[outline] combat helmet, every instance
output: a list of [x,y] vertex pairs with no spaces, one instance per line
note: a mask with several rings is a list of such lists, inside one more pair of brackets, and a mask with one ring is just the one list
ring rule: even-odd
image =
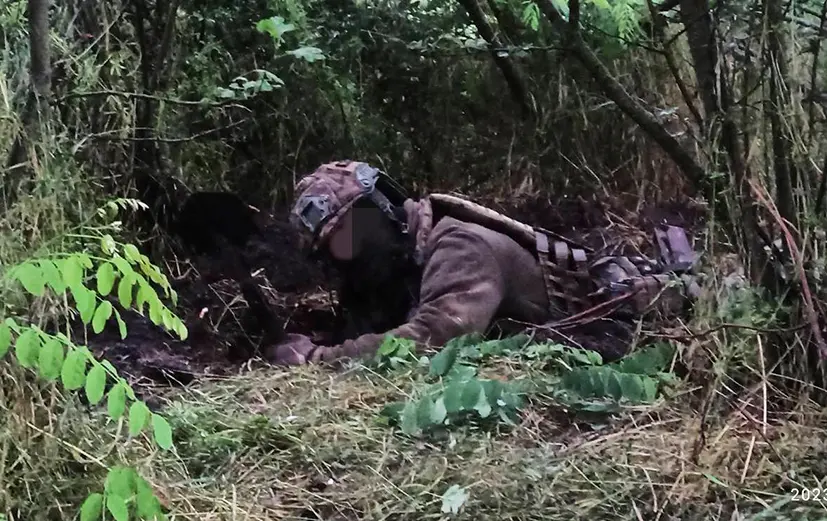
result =
[[311,251],[316,251],[324,240],[336,227],[341,217],[361,199],[368,198],[392,221],[397,224],[401,232],[407,234],[408,228],[401,206],[408,197],[404,190],[384,172],[364,162],[342,160],[321,165],[313,172],[300,180],[295,187],[296,199],[290,215],[290,223],[303,232],[304,237],[308,238]]

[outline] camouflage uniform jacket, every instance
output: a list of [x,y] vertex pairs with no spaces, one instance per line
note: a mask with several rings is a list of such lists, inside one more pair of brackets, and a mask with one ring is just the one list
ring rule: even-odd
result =
[[410,312],[407,322],[385,333],[366,334],[334,346],[316,349],[309,361],[330,361],[342,358],[353,358],[374,355],[387,334],[412,340],[420,347],[429,346],[437,347],[458,336],[471,333],[484,333],[496,319],[507,318],[533,324],[540,324],[559,317],[552,317],[541,268],[533,254],[510,237],[485,227],[446,216],[434,224],[430,201],[426,198],[419,201],[408,200],[405,204],[409,232],[416,237],[416,256],[423,269],[418,307]]

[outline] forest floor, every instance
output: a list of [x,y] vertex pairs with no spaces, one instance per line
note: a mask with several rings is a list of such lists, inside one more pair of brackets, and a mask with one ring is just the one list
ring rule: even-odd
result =
[[[234,282],[226,280],[205,282],[200,275],[209,270],[209,260],[169,259],[166,267],[180,296],[179,315],[185,317],[191,336],[183,343],[136,314],[127,317],[129,334],[124,341],[111,329],[92,339],[91,347],[118,367],[151,405],[163,409],[174,430],[176,447],[173,455],[155,454],[149,477],[175,519],[210,520],[320,519],[331,520],[382,519],[698,519],[824,519],[820,491],[796,498],[789,491],[818,489],[827,464],[824,411],[805,403],[792,411],[773,410],[766,402],[765,387],[725,401],[727,405],[701,415],[703,379],[716,379],[715,370],[681,379],[670,394],[649,405],[628,406],[606,413],[575,413],[544,394],[529,396],[515,424],[459,425],[426,435],[407,436],[383,420],[382,411],[389,403],[409,397],[420,383],[410,370],[383,372],[367,364],[352,364],[340,371],[316,366],[276,368],[249,354],[262,339]],[[699,236],[704,232],[699,211],[686,204],[657,209],[626,209],[584,200],[503,202],[491,199],[485,203],[512,216],[576,238],[595,247],[651,252],[650,224],[664,219]],[[251,242],[248,252],[264,270],[260,285],[291,331],[303,332],[323,341],[332,321],[332,298],[325,285],[323,271],[300,256],[286,236],[284,220],[275,217],[264,240]],[[507,357],[493,359],[485,364],[507,380],[536,376],[537,365]],[[683,359],[704,358],[705,345],[681,346]]]

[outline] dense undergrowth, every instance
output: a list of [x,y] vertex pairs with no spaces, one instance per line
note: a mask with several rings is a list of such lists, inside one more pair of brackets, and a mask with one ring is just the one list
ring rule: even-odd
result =
[[[823,111],[821,107],[823,6],[815,3],[681,1],[680,6],[627,0],[619,2],[326,2],[322,0],[55,2],[13,0],[0,6],[0,157],[4,158],[0,212],[0,520],[151,518],[160,508],[168,519],[403,519],[444,518],[569,519],[821,519],[826,451],[818,350],[823,294]],[[605,228],[636,242],[654,207],[710,209],[705,224],[694,228],[707,277],[704,294],[683,324],[653,332],[640,323],[631,355],[608,364],[592,351],[520,336],[502,340],[457,339],[438,354],[414,355],[406,343],[389,338],[377,358],[336,373],[323,368],[239,368],[228,378],[201,378],[185,388],[144,385],[139,393],[115,367],[83,346],[107,327],[129,339],[125,310],[138,308],[152,324],[184,340],[189,335],[167,273],[168,250],[134,213],[161,224],[184,191],[227,188],[265,209],[281,209],[296,178],[326,160],[353,157],[380,165],[419,194],[434,189],[465,191],[491,203],[567,206],[573,198],[606,214]],[[557,220],[541,209],[526,215],[559,232],[592,224],[585,212],[579,222]],[[698,52],[705,38],[716,41],[716,52]]]

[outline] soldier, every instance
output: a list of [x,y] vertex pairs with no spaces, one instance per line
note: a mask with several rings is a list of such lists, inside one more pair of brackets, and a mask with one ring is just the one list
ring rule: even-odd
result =
[[[484,334],[499,318],[534,324],[585,321],[612,313],[642,313],[655,299],[667,313],[682,309],[690,278],[677,276],[691,268],[696,258],[680,228],[660,229],[658,239],[667,265],[642,258],[610,257],[589,261],[587,251],[545,230],[523,224],[464,199],[436,193],[417,201],[407,197],[402,189],[385,174],[364,162],[340,161],[323,165],[298,183],[290,222],[302,232],[304,246],[311,252],[328,257],[344,276],[340,307],[347,317],[347,335],[338,345],[316,346],[304,335],[293,334],[267,351],[267,358],[276,363],[289,365],[373,356],[388,334],[413,340],[418,347],[440,347],[453,338],[467,334]],[[677,280],[677,292],[667,283]]]

